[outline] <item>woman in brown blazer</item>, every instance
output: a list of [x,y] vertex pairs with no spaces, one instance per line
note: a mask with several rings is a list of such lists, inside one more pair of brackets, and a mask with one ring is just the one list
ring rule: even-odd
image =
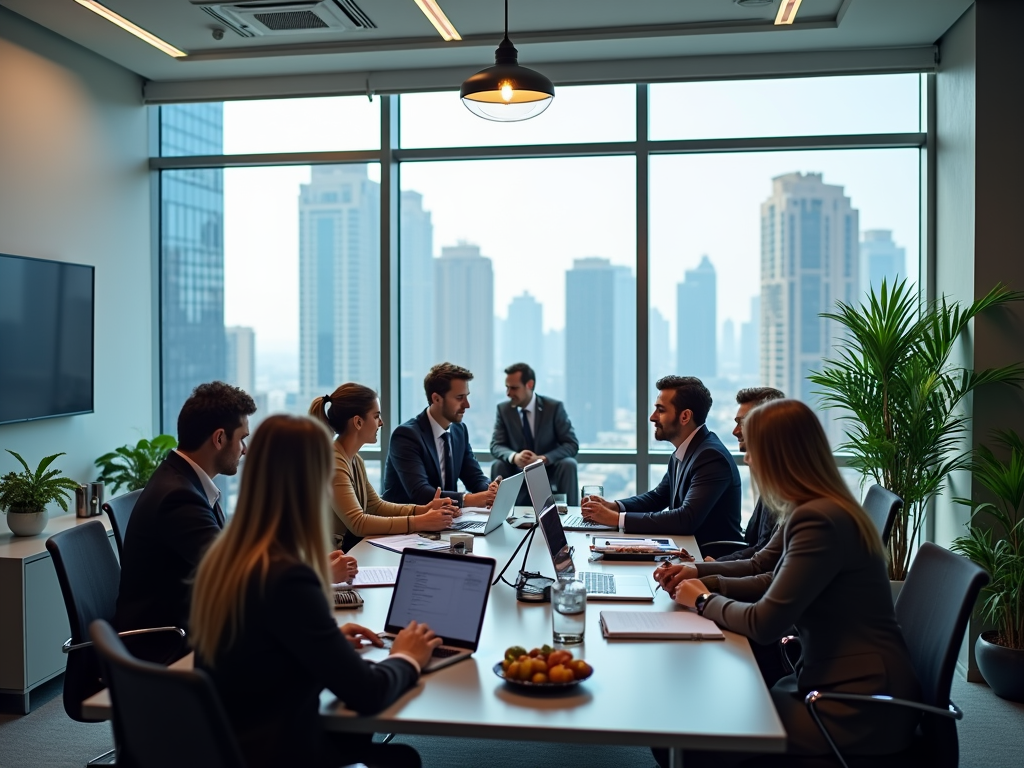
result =
[[[849,491],[838,470],[817,416],[802,402],[779,399],[750,411],[744,425],[747,447],[746,460],[763,496],[781,515],[784,549],[767,592],[754,602],[746,602],[711,593],[700,580],[684,578],[688,571],[675,568],[657,569],[655,576],[679,604],[695,609],[724,628],[765,644],[779,639],[795,624],[804,653],[795,673],[778,681],[770,692],[788,736],[788,753],[826,756],[832,753],[803,702],[806,694],[815,689],[866,694],[882,693],[905,699],[920,699],[920,690],[905,643],[895,617],[884,550],[876,528]],[[917,723],[916,711],[823,702],[817,708],[839,748],[848,755],[878,755],[899,752],[909,745]]]

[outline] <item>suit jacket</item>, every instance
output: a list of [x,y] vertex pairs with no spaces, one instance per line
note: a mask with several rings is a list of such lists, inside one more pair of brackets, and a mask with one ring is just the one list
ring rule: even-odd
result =
[[[440,462],[426,409],[417,416],[396,428],[392,435],[385,467],[382,498],[386,501],[399,504],[426,504],[433,498],[437,488],[443,487]],[[472,452],[466,427],[462,424],[453,422],[449,427],[452,456],[456,474],[470,492],[486,491],[489,484]],[[453,499],[461,506],[464,493],[444,490],[441,496]]]
[[655,490],[620,501],[625,511],[625,533],[639,533],[694,535],[699,546],[704,542],[741,539],[740,516],[741,482],[734,460],[715,434],[702,425],[693,437],[681,462],[680,479],[673,498],[674,476],[678,462],[673,456],[666,474]]
[[[717,595],[705,603],[704,616],[761,644],[776,641],[795,624],[801,639],[803,656],[795,677],[784,678],[771,691],[788,736],[791,750],[814,749],[829,751],[803,704],[803,696],[813,689],[855,693],[884,693],[900,698],[920,700],[920,690],[894,610],[884,554],[871,552],[864,546],[852,516],[829,499],[820,499],[800,505],[786,520],[783,532],[783,553],[766,594],[754,602],[741,602]],[[889,708],[830,706],[821,708],[841,749],[851,754],[882,754],[898,751],[909,743],[918,715]]]
[[126,529],[121,560],[121,575],[115,622],[118,631],[150,627],[175,626],[187,629],[190,601],[190,581],[206,549],[224,527],[225,519],[219,507],[211,507],[198,475],[185,459],[172,451],[157,468],[137,501]]
[[232,644],[219,650],[212,664],[197,655],[196,664],[211,676],[248,766],[300,766],[335,765],[349,760],[329,760],[327,738],[318,718],[320,692],[327,687],[349,707],[362,714],[372,714],[384,709],[417,681],[416,668],[402,659],[390,659],[374,665],[362,659],[342,635],[315,573],[307,565],[279,562],[272,563],[264,586],[255,577],[247,595],[243,626]]
[[748,546],[735,552],[717,558],[717,562],[724,562],[749,559],[757,552],[765,547],[771,539],[776,526],[775,515],[763,503],[759,497],[744,533],[744,539]]
[[709,590],[730,598],[752,602],[761,598],[772,583],[774,571],[782,556],[784,544],[783,539],[783,529],[776,525],[772,536],[766,545],[747,559],[727,560],[721,559],[710,562],[698,562],[694,564],[697,570],[698,576]]
[[[553,464],[563,459],[577,456],[579,444],[562,402],[551,398],[535,395],[536,405],[533,428],[534,438],[534,452],[547,457],[549,464]],[[512,455],[526,448],[520,412],[507,401],[497,405],[497,414],[490,447],[491,455],[512,465]]]

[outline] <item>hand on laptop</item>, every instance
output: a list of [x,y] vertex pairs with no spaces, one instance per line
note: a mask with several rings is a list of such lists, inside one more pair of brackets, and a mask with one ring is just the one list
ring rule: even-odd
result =
[[488,486],[487,490],[475,493],[469,493],[464,496],[464,506],[489,508],[493,504],[497,491],[498,485],[498,481],[494,481]]
[[[451,499],[441,496],[441,487],[436,489],[435,494],[431,501],[424,505],[417,505],[415,509],[415,515],[423,515],[433,510],[447,510],[453,518],[461,515],[461,511],[457,506],[453,505]],[[422,528],[421,530],[444,530],[442,529],[434,529]]]
[[383,647],[384,643],[376,633],[366,627],[352,623],[346,623],[339,628],[342,633],[349,642],[357,649],[363,648],[364,640],[369,642],[372,646]]
[[391,654],[400,653],[410,656],[418,662],[424,668],[430,660],[433,650],[442,644],[441,638],[437,637],[427,624],[410,621],[406,628],[400,631],[395,638],[391,647]]
[[678,586],[685,581],[698,579],[697,568],[692,564],[681,564],[671,565],[664,563],[654,570],[653,578],[673,599]]
[[450,506],[443,506],[435,509],[430,509],[421,514],[416,514],[410,521],[412,531],[442,531],[449,528],[454,517],[462,513],[458,508]]
[[343,552],[335,550],[329,554],[329,561],[333,583],[351,582],[355,577],[358,572],[358,568],[357,561],[355,557],[345,555]]
[[591,495],[584,498],[581,505],[582,515],[585,520],[609,526],[618,527],[619,523],[619,510],[618,505],[599,496]]

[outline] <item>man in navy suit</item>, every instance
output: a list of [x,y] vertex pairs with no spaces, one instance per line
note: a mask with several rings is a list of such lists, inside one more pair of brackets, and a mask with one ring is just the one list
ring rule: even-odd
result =
[[[426,504],[433,498],[438,487],[443,497],[451,499],[460,506],[489,507],[495,498],[497,482],[489,483],[473,454],[466,427],[462,423],[465,411],[469,408],[469,384],[474,375],[465,368],[449,363],[441,363],[431,368],[424,381],[428,407],[418,415],[396,428],[392,435],[384,472],[382,499],[390,502],[405,504]],[[468,492],[459,492],[456,485],[461,479]]]
[[650,421],[655,424],[655,439],[672,442],[676,448],[665,476],[655,490],[616,502],[593,496],[583,500],[583,516],[598,523],[616,526],[628,533],[671,534],[693,535],[699,543],[741,539],[740,516],[741,482],[735,462],[717,436],[708,430],[705,423],[712,404],[710,392],[696,377],[668,376],[656,382],[659,393]]
[[[218,381],[197,386],[183,406],[177,421],[178,448],[170,452],[153,474],[136,503],[125,532],[121,562],[121,578],[114,625],[120,631],[153,627],[175,626],[187,629],[190,604],[190,581],[207,547],[225,526],[225,517],[219,501],[220,491],[212,480],[219,474],[234,475],[245,452],[245,440],[249,434],[248,418],[257,408],[252,398],[240,389]],[[149,658],[160,661],[162,653],[156,650]],[[147,656],[147,651],[133,646],[135,654]]]

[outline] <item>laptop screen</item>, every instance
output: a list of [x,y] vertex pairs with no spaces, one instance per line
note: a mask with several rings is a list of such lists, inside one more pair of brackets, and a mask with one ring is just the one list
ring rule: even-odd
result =
[[541,513],[539,518],[541,530],[545,538],[556,574],[569,573],[575,572],[571,554],[563,528],[555,505],[553,503]]
[[548,479],[543,461],[538,461],[527,466],[524,470],[525,479],[534,509],[535,514],[539,517],[543,510],[553,502],[550,483]]
[[427,624],[448,645],[475,648],[478,642],[488,598],[495,563],[494,559],[432,551],[417,551],[405,550],[402,557],[385,628],[388,632],[397,633],[413,620]]

